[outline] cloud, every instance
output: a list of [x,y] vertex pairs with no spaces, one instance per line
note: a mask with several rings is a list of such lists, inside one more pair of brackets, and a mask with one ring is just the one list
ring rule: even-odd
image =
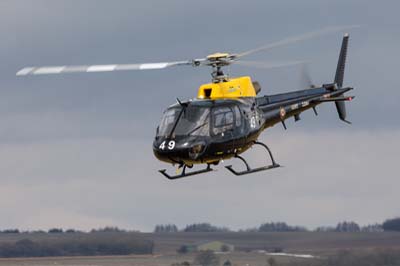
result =
[[[1,208],[7,212],[8,219],[2,221],[0,227],[30,226],[30,228],[46,228],[50,225],[85,229],[107,225],[115,225],[134,229],[151,230],[156,223],[172,222],[182,226],[188,223],[205,221],[238,228],[256,225],[262,222],[283,220],[294,224],[310,226],[333,224],[344,219],[351,219],[363,224],[377,222],[396,215],[399,180],[396,174],[399,131],[371,131],[347,130],[304,132],[294,129],[285,133],[279,129],[273,130],[261,138],[272,147],[276,160],[285,167],[244,177],[231,176],[221,165],[216,172],[176,182],[167,181],[156,171],[166,166],[156,161],[152,154],[151,147],[145,141],[104,139],[42,142],[30,146],[13,144],[1,149],[0,156],[3,163],[1,170],[3,187],[0,196]],[[253,164],[263,162],[266,154],[255,147],[246,156]],[[235,167],[244,167],[238,163]]]

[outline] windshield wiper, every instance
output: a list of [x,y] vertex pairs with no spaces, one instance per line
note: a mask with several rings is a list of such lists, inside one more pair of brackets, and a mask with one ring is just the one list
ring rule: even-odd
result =
[[189,136],[196,131],[201,128],[208,124],[208,120],[207,122],[205,122],[202,124],[196,127],[188,133],[186,134]]
[[172,128],[168,138],[171,139],[172,136],[176,128],[181,117],[183,113],[186,109],[188,105],[187,103],[181,103],[181,102],[178,98],[177,100],[179,104],[180,104],[182,108]]

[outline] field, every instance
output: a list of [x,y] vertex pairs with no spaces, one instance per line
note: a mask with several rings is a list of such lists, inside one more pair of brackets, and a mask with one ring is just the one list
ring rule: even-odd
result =
[[[78,265],[113,265],[126,266],[143,265],[162,266],[185,261],[193,262],[194,254],[178,255],[175,251],[182,245],[217,240],[235,245],[236,251],[228,254],[218,254],[222,263],[228,259],[236,265],[267,265],[267,260],[270,256],[262,253],[257,250],[270,250],[281,247],[287,253],[310,254],[322,258],[336,253],[341,250],[351,250],[355,252],[368,254],[376,250],[396,250],[400,252],[400,233],[389,232],[375,233],[327,233],[305,232],[293,232],[289,233],[185,233],[163,234],[112,233],[112,238],[127,237],[138,237],[154,241],[155,247],[153,255],[112,256],[92,257],[69,257],[35,258],[0,259],[0,265],[12,266],[17,265],[63,265],[67,266]],[[26,238],[57,241],[63,238],[82,238],[86,234],[0,234],[0,242],[11,242]],[[277,265],[299,265],[311,259],[306,259],[282,257],[275,257]]]
[[[6,259],[0,260],[0,265],[9,266],[25,265],[34,266],[62,265],[65,266],[104,266],[108,265],[127,266],[169,266],[174,263],[180,263],[184,261],[193,261],[193,256],[189,255],[187,256],[165,255],[157,255],[153,256],[116,256],[94,257],[73,257],[51,258],[38,258]],[[236,265],[258,265],[262,266],[266,265],[267,257],[261,254],[254,254],[236,252],[232,254],[219,255],[221,264],[228,259],[232,261]],[[277,261],[281,263],[286,263],[298,261],[302,259],[282,258],[278,258]]]
[[240,250],[244,251],[255,250],[281,248],[285,251],[292,252],[305,253],[310,252],[314,254],[324,254],[341,249],[356,248],[360,249],[373,248],[400,248],[400,233],[392,232],[370,233],[346,233],[324,232],[275,232],[271,233],[188,233],[166,234],[150,234],[146,236],[155,241],[155,253],[168,253],[175,252],[180,245],[207,241],[218,240],[235,245],[236,250]]

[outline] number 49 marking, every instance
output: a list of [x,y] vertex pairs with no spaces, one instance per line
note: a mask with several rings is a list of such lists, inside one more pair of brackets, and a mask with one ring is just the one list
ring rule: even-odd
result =
[[[170,142],[169,140],[167,147],[169,150],[173,150],[175,147],[175,141],[171,140]],[[166,141],[163,141],[159,147],[159,149],[164,150],[165,150],[166,146]]]

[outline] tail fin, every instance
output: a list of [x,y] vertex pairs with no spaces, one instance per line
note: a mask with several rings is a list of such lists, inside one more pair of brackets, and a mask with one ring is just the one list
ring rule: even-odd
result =
[[346,59],[347,55],[348,45],[349,35],[346,33],[343,38],[341,49],[338,61],[336,73],[334,81],[339,88],[341,88],[343,85],[344,74],[345,68]]
[[[343,84],[344,75],[346,59],[347,55],[348,45],[349,35],[346,33],[343,38],[341,49],[338,61],[337,68],[334,81],[338,89],[342,88]],[[335,103],[338,114],[340,119],[345,122],[351,124],[351,122],[347,121],[346,118],[346,109],[345,102],[343,101],[336,101]]]

